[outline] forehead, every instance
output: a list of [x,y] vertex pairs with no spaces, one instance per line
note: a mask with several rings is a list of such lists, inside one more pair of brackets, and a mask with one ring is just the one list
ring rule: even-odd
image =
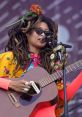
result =
[[42,22],[40,22],[36,24],[36,27],[41,28],[47,30],[49,30],[49,28],[47,24],[48,23]]

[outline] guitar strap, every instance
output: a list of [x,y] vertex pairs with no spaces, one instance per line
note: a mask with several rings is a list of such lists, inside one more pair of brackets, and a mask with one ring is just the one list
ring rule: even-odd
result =
[[21,107],[20,106],[20,105],[16,98],[12,92],[8,91],[7,93],[10,100],[13,105],[17,108]]

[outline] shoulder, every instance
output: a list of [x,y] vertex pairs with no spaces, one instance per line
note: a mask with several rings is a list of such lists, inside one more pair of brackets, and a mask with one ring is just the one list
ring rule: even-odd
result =
[[12,77],[13,76],[16,64],[15,60],[13,54],[14,56],[13,52],[9,51],[8,52],[0,53],[0,77]]
[[13,59],[14,57],[14,55],[12,51],[7,51],[9,52],[0,53],[0,60],[3,59]]

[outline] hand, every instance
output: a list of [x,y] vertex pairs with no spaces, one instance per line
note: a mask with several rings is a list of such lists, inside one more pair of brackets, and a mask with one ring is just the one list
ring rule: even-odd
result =
[[28,82],[24,80],[20,80],[18,81],[11,81],[9,85],[9,89],[11,89],[17,92],[21,92],[25,93],[29,91],[30,87],[30,82]]

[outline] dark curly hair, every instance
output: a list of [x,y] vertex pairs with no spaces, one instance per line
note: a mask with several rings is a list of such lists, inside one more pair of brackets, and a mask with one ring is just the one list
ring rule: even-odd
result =
[[[43,22],[47,23],[48,26],[50,31],[53,32],[53,36],[52,40],[56,40],[55,43],[56,45],[57,41],[57,34],[58,28],[57,24],[48,17],[44,16],[43,14],[39,15],[34,14],[36,15],[34,16],[35,15],[31,15],[33,16],[29,15],[26,17],[25,18],[23,23],[20,23],[22,22],[17,23],[10,28],[8,33],[9,37],[9,40],[6,46],[5,51],[12,51],[14,55],[15,59],[16,58],[18,65],[20,65],[20,67],[23,67],[27,62],[29,65],[30,60],[27,55],[28,55],[29,51],[28,52],[27,46],[28,40],[26,34],[27,33],[38,23],[36,22]],[[45,68],[49,73],[53,73],[51,72],[53,71],[51,66],[50,65],[50,58],[49,56],[52,51],[51,46],[48,44],[47,43],[45,47],[41,49],[40,53],[41,59],[41,66]],[[21,19],[22,19],[22,17],[18,18]]]

